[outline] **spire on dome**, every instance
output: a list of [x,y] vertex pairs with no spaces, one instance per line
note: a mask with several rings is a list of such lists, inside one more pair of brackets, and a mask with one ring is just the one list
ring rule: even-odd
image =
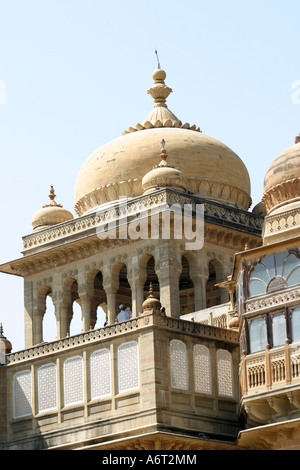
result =
[[50,188],[50,193],[48,197],[49,197],[50,201],[50,203],[43,206],[42,205],[43,209],[45,207],[57,206],[55,207],[64,207],[60,204],[57,204],[55,200],[56,197],[53,185],[51,185]]
[[154,100],[154,107],[146,117],[142,123],[137,123],[135,127],[129,127],[128,130],[124,130],[122,134],[123,135],[130,133],[147,129],[167,127],[180,128],[201,132],[199,127],[197,128],[195,124],[191,126],[188,122],[184,124],[167,108],[166,100],[172,91],[165,83],[166,76],[166,72],[160,68],[159,59],[158,62],[158,68],[151,74],[154,81],[153,86],[146,92],[151,95]]
[[162,139],[161,142],[160,141],[162,147],[161,150],[160,156],[161,160],[159,164],[154,167],[154,168],[158,168],[167,167],[173,168],[172,166],[168,164],[166,160],[167,160],[167,155],[168,157],[165,147],[165,143],[166,143],[164,139]]

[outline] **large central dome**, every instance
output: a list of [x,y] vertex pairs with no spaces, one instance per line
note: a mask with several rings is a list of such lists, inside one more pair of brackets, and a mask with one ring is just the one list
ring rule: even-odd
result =
[[242,161],[234,152],[221,142],[204,134],[194,125],[184,124],[167,108],[166,99],[172,90],[166,86],[164,82],[166,75],[163,70],[159,69],[153,72],[154,86],[147,91],[155,100],[154,108],[147,116],[142,124],[136,124],[135,129],[131,127],[118,138],[96,150],[86,161],[81,168],[78,174],[75,186],[75,209],[79,216],[96,209],[100,205],[118,200],[121,196],[134,197],[143,194],[142,181],[143,177],[158,163],[160,151],[160,142],[163,138],[167,144],[169,162],[186,176],[186,189],[203,197],[223,202],[232,205],[236,204],[247,211],[251,203],[250,192],[250,182],[248,172]]

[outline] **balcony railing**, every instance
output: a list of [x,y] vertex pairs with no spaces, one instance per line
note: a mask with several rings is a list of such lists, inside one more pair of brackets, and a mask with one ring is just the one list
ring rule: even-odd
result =
[[259,393],[263,393],[274,388],[287,386],[300,383],[300,343],[293,343],[291,345],[287,339],[284,346],[272,349],[267,345],[265,351],[253,354],[247,355],[243,352],[240,370],[240,379],[242,395],[247,396]]

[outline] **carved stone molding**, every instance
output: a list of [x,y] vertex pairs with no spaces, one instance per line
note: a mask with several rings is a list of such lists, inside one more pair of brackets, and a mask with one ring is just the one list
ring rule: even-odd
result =
[[257,299],[248,300],[246,303],[246,313],[254,312],[255,311],[268,309],[271,307],[273,308],[278,306],[287,305],[288,303],[292,303],[300,299],[300,288],[295,288],[297,289],[292,289],[276,294],[265,295],[263,298]]

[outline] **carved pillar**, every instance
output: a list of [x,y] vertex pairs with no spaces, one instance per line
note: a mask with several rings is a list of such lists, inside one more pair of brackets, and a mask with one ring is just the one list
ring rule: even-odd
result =
[[88,331],[92,325],[92,320],[91,316],[92,308],[92,300],[94,292],[94,288],[93,283],[89,281],[86,269],[85,267],[81,267],[78,271],[78,291],[79,301],[81,308],[82,331]]
[[166,315],[178,318],[180,317],[180,308],[179,285],[179,278],[181,271],[181,259],[174,241],[170,240],[161,241],[155,252],[155,264],[160,286],[160,300],[161,304],[165,309]]
[[42,342],[43,340],[43,318],[45,311],[45,307],[42,303],[37,300],[34,302],[33,313],[33,334],[34,332],[33,340],[33,344],[38,344]]
[[147,271],[145,267],[139,267],[138,260],[134,259],[131,263],[128,273],[127,277],[131,288],[132,306],[132,318],[137,317],[142,311],[142,307],[144,300],[144,285],[146,281],[147,277]]
[[111,325],[114,323],[118,313],[116,297],[119,285],[119,278],[117,274],[113,274],[112,271],[111,266],[107,266],[102,270],[103,280],[103,287],[106,293],[107,299],[107,325]]
[[24,322],[25,344],[25,348],[29,348],[34,344],[33,315],[33,284],[32,280],[24,278]]
[[190,276],[193,283],[194,289],[194,295],[195,311],[200,310],[206,308],[206,286],[208,278],[209,273],[208,272],[208,263],[207,258],[205,253],[201,252],[202,253],[198,253],[197,258],[189,259],[190,267]]
[[88,331],[92,325],[91,313],[92,303],[92,296],[90,293],[84,292],[86,293],[81,293],[79,292],[80,301],[82,313],[82,331]]
[[208,275],[198,273],[191,275],[191,277],[194,288],[194,295],[195,311],[201,310],[205,308],[206,308],[206,285],[208,277]]
[[116,290],[114,291],[110,288],[106,288],[105,291],[106,291],[107,299],[107,325],[111,325],[116,322],[115,321],[117,316],[118,311],[117,309],[116,294]]
[[68,319],[70,307],[71,298],[67,299],[66,300],[66,296],[63,298],[59,298],[58,300],[54,301],[55,313],[57,329],[57,339],[61,339],[66,337],[69,333],[69,319]]

